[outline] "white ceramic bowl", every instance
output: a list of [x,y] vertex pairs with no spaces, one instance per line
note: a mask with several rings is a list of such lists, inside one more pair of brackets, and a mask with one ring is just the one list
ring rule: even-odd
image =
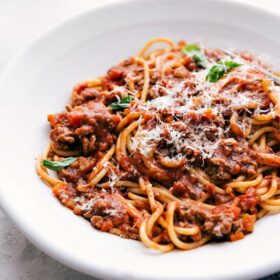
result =
[[50,189],[37,178],[34,169],[34,157],[40,153],[49,141],[48,134],[49,127],[45,117],[48,113],[60,111],[69,100],[71,88],[75,83],[104,73],[108,68],[124,58],[135,53],[148,40],[157,36],[166,36],[175,40],[184,39],[190,42],[201,40],[208,46],[232,47],[266,53],[277,59],[280,55],[279,16],[261,9],[238,2],[191,0],[157,0],[151,1],[137,0],[129,2],[115,2],[86,12],[70,19],[53,28],[34,41],[12,61],[2,77],[0,84],[1,101],[0,106],[1,131],[0,152],[2,159],[0,163],[1,184],[0,201],[4,210],[26,236],[35,244],[52,257],[73,268],[88,274],[107,279],[225,279],[255,278],[272,273],[280,269],[280,216],[269,216],[258,222],[254,233],[239,242],[231,243],[210,244],[192,251],[179,251],[163,254],[149,250],[139,242],[124,239],[93,229],[89,223],[64,207],[53,196]]

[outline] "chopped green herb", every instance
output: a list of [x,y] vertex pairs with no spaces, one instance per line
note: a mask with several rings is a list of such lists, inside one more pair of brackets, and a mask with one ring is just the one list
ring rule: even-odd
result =
[[114,102],[110,104],[110,107],[114,110],[121,110],[125,109],[129,107],[131,101],[135,99],[133,96],[127,96],[123,98],[117,102]]
[[190,44],[192,45],[187,45],[182,48],[181,50],[183,53],[188,55],[191,56],[196,63],[203,68],[206,68],[208,63],[208,61],[204,54],[200,48],[200,47],[194,44]]
[[208,75],[206,77],[207,80],[213,83],[216,82],[232,69],[234,68],[243,65],[233,61],[221,61],[219,62],[210,68]]
[[196,53],[198,54],[194,54],[193,57],[194,61],[200,66],[203,68],[207,68],[208,62],[208,61],[205,56],[205,55],[201,53]]
[[59,161],[54,161],[44,160],[42,161],[42,165],[49,169],[57,171],[57,170],[61,170],[66,167],[68,166],[78,159],[77,157],[69,157]]
[[238,63],[237,62],[231,61],[225,61],[224,63],[228,69],[229,70],[236,67],[243,65]]
[[189,44],[191,45],[187,45],[182,48],[182,52],[188,54],[186,53],[197,51],[201,51],[200,47],[195,44]]

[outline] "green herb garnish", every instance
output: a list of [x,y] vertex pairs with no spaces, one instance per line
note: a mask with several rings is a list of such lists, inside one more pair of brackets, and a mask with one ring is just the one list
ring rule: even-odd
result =
[[127,96],[123,98],[117,102],[114,102],[109,105],[113,110],[121,110],[125,109],[129,107],[131,101],[135,99],[133,96]]
[[200,47],[195,44],[189,44],[191,45],[187,45],[182,48],[182,52],[185,53],[193,52],[197,51],[201,51]]
[[185,54],[191,56],[196,63],[203,68],[206,68],[208,64],[208,61],[206,57],[202,51],[200,47],[194,44],[190,44],[192,45],[187,45],[182,48],[181,51]]
[[73,162],[77,160],[77,157],[69,157],[59,161],[54,161],[44,160],[42,161],[42,165],[49,169],[57,171],[57,170],[61,170],[66,167],[73,163]]
[[216,82],[232,69],[236,67],[243,65],[232,61],[221,61],[219,62],[210,68],[208,75],[206,77],[207,80],[213,83]]

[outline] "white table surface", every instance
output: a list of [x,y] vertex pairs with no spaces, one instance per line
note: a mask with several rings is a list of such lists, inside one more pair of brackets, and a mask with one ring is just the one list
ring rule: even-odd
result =
[[[0,0],[0,75],[8,62],[19,49],[25,45],[34,37],[52,25],[71,15],[75,14],[108,0]],[[59,263],[47,256],[30,243],[24,237],[14,226],[0,208],[0,280],[65,280],[88,280],[93,278],[77,272]],[[244,1],[256,3],[270,9],[280,12],[280,0],[244,0]]]

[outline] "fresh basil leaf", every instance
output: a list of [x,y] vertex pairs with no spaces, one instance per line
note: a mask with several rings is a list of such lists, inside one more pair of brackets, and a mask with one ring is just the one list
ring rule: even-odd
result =
[[216,82],[232,69],[234,68],[243,65],[233,61],[221,61],[214,65],[213,65],[209,71],[209,72],[206,77],[207,80],[213,83]]
[[191,53],[189,52],[200,51],[202,50],[195,44],[189,44],[191,45],[187,45],[183,47],[181,51],[186,54]]
[[193,57],[194,61],[200,66],[205,69],[206,67],[207,69],[208,61],[205,56],[205,55],[200,52],[201,53],[194,54]]
[[225,73],[225,69],[224,65],[219,64],[213,65],[209,71],[209,72],[206,77],[206,79],[212,83],[217,82],[219,79],[223,77]]
[[208,61],[205,56],[201,49],[196,45],[194,44],[190,45],[188,45],[184,46],[181,50],[184,54],[191,56],[196,63],[203,68],[206,68],[208,63]]
[[227,66],[228,70],[229,70],[236,67],[240,66],[242,65],[234,61],[226,61],[223,63]]
[[77,157],[69,157],[59,161],[54,161],[44,160],[42,161],[42,165],[49,169],[57,171],[57,170],[61,170],[66,167],[68,166],[78,159]]
[[113,110],[121,110],[125,109],[129,107],[131,101],[135,99],[133,96],[127,96],[123,98],[117,102],[114,102],[109,105]]

